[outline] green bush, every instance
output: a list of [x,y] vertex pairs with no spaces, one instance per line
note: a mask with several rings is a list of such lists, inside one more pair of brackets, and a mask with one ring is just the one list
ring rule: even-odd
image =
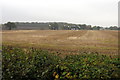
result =
[[23,80],[21,79],[30,80],[68,80],[84,79],[85,78],[90,79],[94,78],[95,79],[101,79],[116,78],[120,78],[119,76],[120,68],[120,59],[118,58],[112,58],[108,56],[95,54],[94,53],[88,54],[73,55],[69,55],[64,58],[62,58],[58,56],[55,54],[50,53],[47,51],[45,51],[33,48],[26,49],[22,48],[16,48],[9,46],[3,46],[2,54],[3,56],[2,64],[3,76],[3,80]]

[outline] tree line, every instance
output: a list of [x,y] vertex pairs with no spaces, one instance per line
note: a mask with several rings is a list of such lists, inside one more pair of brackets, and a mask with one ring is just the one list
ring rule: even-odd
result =
[[[49,25],[49,30],[59,30],[61,26],[62,28],[62,30],[120,30],[120,27],[114,26],[106,27],[98,26],[94,26],[83,24],[76,24],[64,23],[60,22],[62,23],[58,22],[50,22],[45,24],[49,24],[48,27]],[[19,24],[17,23],[22,24],[18,22],[8,22],[4,24],[3,23],[3,27],[5,27],[9,30],[16,29],[17,27],[16,23],[17,24]],[[37,22],[33,22],[29,23],[30,22],[24,22],[24,24],[39,24]],[[61,24],[62,24],[62,26],[58,25]],[[34,27],[34,26],[33,25],[33,27]]]

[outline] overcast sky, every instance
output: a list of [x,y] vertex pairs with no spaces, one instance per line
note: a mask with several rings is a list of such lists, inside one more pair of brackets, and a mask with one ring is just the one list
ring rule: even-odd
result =
[[104,26],[102,27],[117,25],[118,23],[118,1],[120,0],[0,0],[0,18],[2,18],[2,21],[0,22],[4,23],[9,21],[22,22],[26,21],[29,22],[33,21],[36,22],[66,22],[70,23],[85,24],[95,25]]

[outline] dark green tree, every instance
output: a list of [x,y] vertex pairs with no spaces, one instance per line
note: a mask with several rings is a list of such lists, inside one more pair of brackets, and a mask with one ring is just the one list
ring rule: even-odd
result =
[[99,29],[103,27],[98,26],[94,26],[93,25],[92,30],[101,30]]
[[8,23],[4,24],[9,30],[12,30],[12,28],[16,28],[16,27],[15,23],[11,22],[6,22]]
[[55,23],[50,23],[50,29],[53,30],[58,30],[58,23],[54,22]]
[[112,30],[118,30],[118,27],[116,26],[110,26],[109,29]]
[[82,30],[85,30],[87,26],[86,24],[81,24],[77,25],[80,26]]

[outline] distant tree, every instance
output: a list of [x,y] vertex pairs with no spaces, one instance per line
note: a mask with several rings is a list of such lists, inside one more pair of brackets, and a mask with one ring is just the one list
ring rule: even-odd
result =
[[116,26],[110,26],[109,29],[112,30],[118,30],[118,27]]
[[118,27],[118,30],[120,30],[120,27]]
[[49,27],[50,27],[51,30],[58,30],[58,23],[54,22],[55,23],[50,23]]
[[5,24],[4,23],[5,27],[6,27],[10,30],[12,30],[12,28],[16,28],[16,27],[15,23],[11,22],[9,22]]
[[92,29],[92,26],[91,25],[87,25],[87,29],[90,30]]
[[101,27],[99,26],[97,26],[97,30],[100,30]]
[[101,30],[99,29],[103,27],[98,26],[94,26],[93,25],[92,30]]
[[79,25],[81,29],[85,30],[87,26],[86,24],[79,24],[78,27]]

